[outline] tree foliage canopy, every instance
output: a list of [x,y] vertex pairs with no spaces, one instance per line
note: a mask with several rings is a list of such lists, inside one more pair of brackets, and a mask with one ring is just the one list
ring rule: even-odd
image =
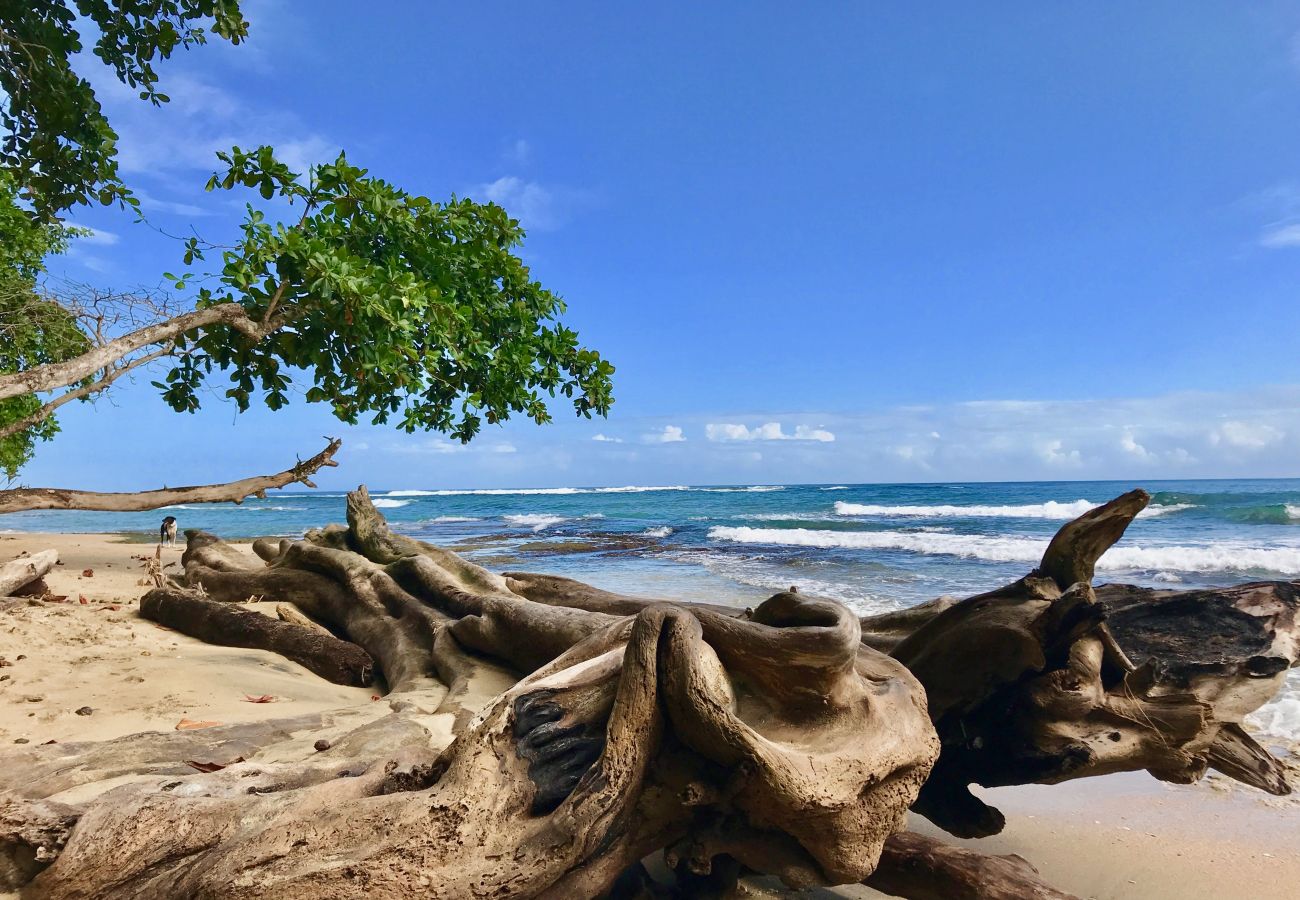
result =
[[116,135],[105,116],[89,82],[74,71],[70,60],[85,49],[79,27],[89,26],[97,33],[92,52],[143,99],[158,106],[169,98],[159,90],[154,61],[167,58],[177,49],[205,43],[209,32],[237,45],[248,33],[237,0],[3,0],[0,4],[0,87],[8,97],[0,110],[0,124],[6,132],[0,148],[0,164],[13,171],[36,212],[46,218],[71,207],[97,200],[105,205],[131,198],[119,177],[116,159]]
[[228,396],[244,411],[256,400],[278,410],[299,390],[308,402],[326,403],[343,422],[391,423],[407,431],[438,431],[467,442],[484,426],[522,414],[541,424],[552,418],[548,400],[563,397],[582,417],[609,412],[613,367],[558,320],[565,308],[560,298],[533,280],[517,252],[525,233],[501,206],[454,198],[444,203],[413,195],[349,163],[345,156],[302,173],[291,171],[268,146],[218,154],[221,165],[207,190],[255,190],[236,238],[223,245],[193,237],[184,241],[184,273],[167,276],[177,294],[169,298],[96,293],[90,305],[34,290],[44,257],[60,250],[75,231],[56,224],[58,213],[91,201],[134,203],[117,172],[115,137],[88,82],[74,72],[70,60],[84,48],[78,27],[95,32],[94,53],[146,102],[166,103],[153,63],[182,48],[204,43],[209,31],[237,45],[248,33],[236,0],[0,0],[0,124],[6,133],[0,152],[0,228],[4,239],[0,265],[8,286],[0,310],[11,333],[0,357],[0,465],[10,477],[30,458],[34,442],[57,431],[53,414],[62,404],[91,397],[134,369],[163,359],[172,365],[155,383],[175,411],[197,411],[202,387],[216,372],[229,375]]
[[[275,158],[272,147],[218,154],[226,167],[208,181],[208,190],[254,189],[266,200],[287,202],[299,214],[296,224],[272,224],[262,210],[249,203],[238,243],[221,251],[221,268],[205,275],[173,275],[178,290],[196,283],[198,308],[237,302],[258,327],[214,325],[183,343],[163,387],[166,402],[179,411],[198,409],[198,388],[214,369],[230,370],[228,395],[244,410],[257,392],[272,410],[287,404],[295,371],[310,380],[306,400],[329,403],[336,417],[351,424],[368,414],[375,424],[393,420],[405,431],[434,430],[468,441],[481,427],[522,413],[540,424],[550,420],[546,396],[564,395],[580,415],[605,414],[611,404],[610,363],[578,344],[576,333],[555,320],[565,307],[561,299],[536,282],[514,251],[524,236],[520,223],[499,206],[454,198],[445,204],[409,194],[349,163],[343,155],[300,176]],[[185,262],[198,264],[214,248],[190,238]]]
[[[38,295],[34,286],[46,255],[61,251],[73,230],[56,225],[34,222],[16,202],[16,187],[11,177],[0,168],[0,270],[0,375],[21,371],[40,364],[67,360],[85,351],[90,344],[74,318],[64,306]],[[59,429],[52,415],[12,435],[0,437],[0,471],[11,480],[33,455],[36,441],[50,439]],[[35,395],[0,399],[0,424],[28,418],[43,405]]]

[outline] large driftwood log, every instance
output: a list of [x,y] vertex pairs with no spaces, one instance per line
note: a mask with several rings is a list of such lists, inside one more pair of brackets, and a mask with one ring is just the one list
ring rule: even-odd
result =
[[1124,771],[1145,770],[1161,780],[1183,783],[1197,780],[1211,764],[1231,777],[1272,793],[1289,793],[1280,762],[1259,747],[1239,726],[1242,716],[1269,700],[1298,656],[1300,591],[1256,586],[1162,597],[1141,590],[1109,591],[1110,603],[1100,602],[1089,583],[1097,560],[1148,502],[1146,493],[1134,490],[1061,528],[1035,571],[1005,588],[964,600],[928,618],[890,651],[925,685],[931,715],[943,743],[942,755],[914,808],[948,831],[967,838],[995,833],[1005,824],[1001,814],[975,797],[967,787],[1046,783]]
[[507,690],[479,715],[427,771],[394,780],[394,768],[378,760],[326,781],[250,795],[246,763],[200,777],[184,792],[149,786],[115,792],[82,814],[57,859],[27,889],[32,897],[145,896],[233,897],[492,896],[593,897],[648,853],[668,846],[703,871],[720,855],[800,885],[855,882],[868,875],[924,778],[938,748],[917,685],[900,665],[860,646],[857,620],[837,605],[781,594],[761,606],[749,622],[662,605],[614,621]]
[[327,632],[271,617],[237,605],[210,600],[198,592],[165,587],[149,591],[140,601],[141,616],[211,644],[266,650],[277,653],[333,683],[351,686],[369,686],[374,680],[374,662],[368,653],[355,644],[337,639]]
[[[369,653],[389,688],[385,703],[348,713],[349,731],[290,721],[223,734],[145,736],[93,745],[56,745],[0,755],[0,863],[10,858],[30,897],[336,897],[428,895],[438,897],[592,897],[639,882],[642,857],[661,849],[687,895],[721,894],[743,868],[773,874],[796,886],[869,881],[902,896],[1059,897],[1020,859],[986,857],[897,832],[909,804],[960,834],[993,831],[1001,816],[976,801],[966,784],[1051,781],[1140,767],[1173,778],[1195,777],[1208,765],[1265,789],[1285,789],[1263,751],[1236,724],[1294,658],[1294,597],[1255,592],[1227,602],[1251,618],[1204,618],[1206,636],[1234,622],[1240,633],[1215,659],[1180,653],[1169,637],[1181,624],[1163,598],[1132,595],[1098,603],[1087,583],[1095,561],[1146,501],[1130,494],[1064,527],[1036,572],[998,592],[860,621],[838,604],[788,592],[747,610],[629,598],[549,575],[493,574],[445,550],[391,532],[362,487],[348,497],[348,525],[320,529],[302,541],[264,540],[254,544],[260,563],[201,532],[188,532],[182,581],[216,608],[253,597],[292,605]],[[88,803],[70,810],[43,805],[73,778]],[[179,772],[178,758],[233,764],[208,774]],[[1233,664],[1248,643],[1255,663]],[[311,750],[316,735],[328,736],[328,750]],[[966,894],[980,884],[1003,893]]]
[[57,564],[59,556],[57,550],[49,549],[24,557],[13,560],[0,566],[0,597],[8,596],[43,577]]

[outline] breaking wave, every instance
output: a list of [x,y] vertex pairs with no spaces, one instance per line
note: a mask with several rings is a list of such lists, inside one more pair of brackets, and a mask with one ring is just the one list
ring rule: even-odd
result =
[[506,515],[502,517],[504,521],[511,525],[530,528],[536,532],[566,521],[565,517],[555,515],[539,514],[520,514],[518,515]]
[[[846,516],[951,517],[995,517],[1070,520],[1078,517],[1101,504],[1081,499],[1070,502],[1049,501],[1039,504],[1015,505],[972,505],[968,506],[948,505],[874,505],[850,503],[839,501],[835,503],[835,513]],[[1175,504],[1166,506],[1151,506],[1139,513],[1139,517],[1156,516],[1191,508],[1191,504]]]
[[647,528],[643,533],[646,537],[663,538],[667,537],[673,533],[673,528],[666,526],[655,527]]
[[[831,549],[898,550],[927,555],[945,555],[999,562],[1037,563],[1046,547],[1047,541],[1015,536],[979,536],[947,533],[886,531],[870,532],[852,532],[800,529],[780,529],[718,526],[709,529],[710,540],[750,544],[763,544]],[[1265,571],[1288,575],[1300,575],[1300,547],[1258,548],[1223,544],[1195,546],[1114,547],[1098,563],[1099,569],[1136,571],[1237,572]]]
[[675,485],[671,486],[632,486],[585,488],[566,487],[554,488],[482,489],[410,490],[395,490],[386,492],[385,496],[392,497],[478,496],[552,495],[596,494],[613,493],[635,493],[665,491],[689,491],[694,489],[687,486]]
[[373,505],[377,508],[399,508],[407,505],[412,502],[410,499],[405,500],[389,499],[381,497],[372,500]]

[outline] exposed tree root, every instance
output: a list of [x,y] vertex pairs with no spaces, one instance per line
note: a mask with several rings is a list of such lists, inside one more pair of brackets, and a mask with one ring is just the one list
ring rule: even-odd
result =
[[[1286,790],[1279,769],[1236,723],[1266,695],[1296,653],[1296,596],[1271,585],[1192,598],[1090,588],[1093,564],[1147,500],[1136,491],[1063,527],[1037,571],[998,592],[860,621],[839,604],[786,591],[749,610],[628,598],[555,576],[491,573],[445,550],[391,532],[363,488],[348,496],[348,525],[320,529],[302,541],[258,540],[260,564],[203,532],[190,532],[179,583],[152,593],[146,604],[260,619],[257,630],[362,648],[389,688],[383,704],[321,717],[26,749],[0,755],[0,859],[30,897],[596,897],[613,890],[654,894],[639,861],[660,849],[689,896],[724,896],[743,869],[773,874],[794,886],[862,882],[908,897],[1062,897],[1018,857],[989,857],[898,832],[910,805],[959,835],[995,832],[1002,817],[972,796],[966,785],[1041,782],[1140,768],[1174,781],[1198,777],[1207,765],[1267,790]],[[234,605],[251,597],[291,606],[308,624],[288,624]],[[1197,651],[1178,649],[1187,618],[1200,630]],[[190,631],[211,640],[221,628],[207,624]],[[292,645],[268,640],[263,645],[292,656]],[[224,766],[200,775],[186,761]]]

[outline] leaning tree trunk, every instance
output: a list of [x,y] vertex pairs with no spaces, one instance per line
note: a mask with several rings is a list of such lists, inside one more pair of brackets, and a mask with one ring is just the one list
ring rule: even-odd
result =
[[[998,592],[956,603],[945,601],[888,621],[861,622],[840,605],[787,591],[748,611],[626,597],[550,576],[491,573],[442,549],[392,533],[362,488],[348,497],[348,524],[310,533],[305,541],[256,541],[259,564],[202,532],[188,532],[181,591],[219,605],[258,599],[288,605],[368,653],[387,687],[386,702],[319,717],[9,751],[0,757],[0,873],[35,897],[594,897],[644,878],[639,860],[661,850],[683,883],[719,893],[744,869],[775,874],[792,886],[870,882],[908,897],[962,896],[974,879],[999,877],[1006,897],[1055,897],[1023,861],[983,857],[911,836],[893,838],[911,804],[955,832],[988,832],[997,815],[970,796],[966,784],[1047,781],[1142,767],[1167,777],[1193,777],[1210,764],[1249,783],[1280,787],[1238,721],[1295,655],[1295,599],[1242,627],[1284,636],[1251,649],[1268,664],[1191,664],[1157,636],[1179,633],[1178,616],[1125,614],[1132,627],[1112,634],[1088,584],[1094,563],[1146,501],[1130,494],[1061,529],[1037,572]],[[72,787],[89,800],[73,808],[48,799]],[[1133,596],[1126,607],[1148,611],[1164,599]]]

